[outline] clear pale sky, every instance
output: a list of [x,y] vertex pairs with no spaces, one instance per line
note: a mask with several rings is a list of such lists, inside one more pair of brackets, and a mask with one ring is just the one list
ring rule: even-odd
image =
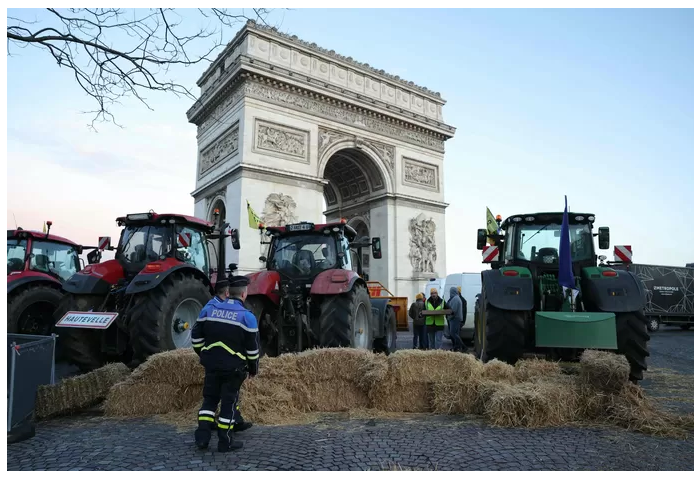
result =
[[[485,206],[504,217],[516,213],[563,209],[563,198],[566,193],[571,210],[595,213],[598,226],[610,226],[613,244],[632,244],[636,262],[682,266],[694,260],[694,227],[690,214],[694,190],[694,10],[303,10],[273,14],[271,22],[281,23],[281,30],[440,92],[447,102],[443,110],[444,120],[458,129],[455,137],[447,142],[443,173],[447,208],[447,273],[482,270],[481,257],[475,246],[475,230],[485,226]],[[116,242],[119,232],[114,220],[118,215],[149,210],[192,213],[196,162],[196,129],[184,116],[192,101],[171,95],[148,93],[153,113],[133,99],[112,110],[124,129],[100,124],[98,134],[86,129],[90,117],[79,114],[94,107],[67,70],[59,68],[45,50],[11,48],[8,60],[8,228],[14,227],[13,214],[21,227],[40,229],[44,220],[54,221],[53,232],[86,244],[95,244],[98,235],[111,235]],[[206,66],[200,65],[171,73],[179,81],[193,85]],[[8,10],[8,16],[31,19],[45,15],[40,11]]]

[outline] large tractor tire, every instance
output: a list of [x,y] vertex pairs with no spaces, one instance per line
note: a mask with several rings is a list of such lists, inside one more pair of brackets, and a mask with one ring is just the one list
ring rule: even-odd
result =
[[136,297],[130,316],[129,327],[130,342],[133,352],[133,362],[130,366],[136,366],[142,363],[150,356],[163,351],[192,347],[192,330],[202,309],[212,297],[208,287],[201,280],[190,275],[174,273],[157,287]]
[[520,359],[525,351],[525,322],[523,312],[498,309],[490,305],[486,300],[486,296],[483,291],[480,307],[477,313],[475,328],[476,329],[475,348],[476,356],[485,363],[491,360],[496,359],[512,365]]
[[385,337],[374,339],[374,352],[379,353],[383,353],[387,355],[396,351],[397,349],[397,319],[395,311],[392,306],[387,306],[385,313]]
[[[101,331],[81,328],[57,327],[54,332],[58,335],[56,357],[75,365],[84,373],[92,371],[104,365],[104,361],[101,351]],[[54,322],[59,321],[68,311],[88,311],[99,306],[104,297],[89,295],[76,295],[68,293],[64,295],[54,314]]]
[[618,354],[623,354],[629,363],[630,367],[630,373],[629,378],[634,383],[643,379],[643,371],[647,370],[646,359],[650,354],[647,348],[647,342],[651,339],[647,331],[647,320],[645,316],[642,312],[631,312],[629,313],[617,313],[616,316]]
[[278,351],[277,342],[278,337],[276,331],[271,338],[268,329],[270,328],[266,323],[268,319],[268,315],[270,316],[269,321],[276,317],[277,312],[276,308],[267,300],[260,297],[255,296],[246,298],[245,304],[246,308],[255,316],[258,323],[260,338],[260,357],[267,355],[271,357],[277,356]]
[[15,292],[8,300],[7,331],[9,333],[35,335],[50,335],[53,328],[53,315],[64,294],[58,288],[42,284],[27,287],[20,291]]
[[321,347],[346,347],[372,350],[373,343],[371,321],[371,307],[369,293],[363,285],[355,284],[352,290],[343,294],[325,297],[321,304],[320,327],[319,343]]

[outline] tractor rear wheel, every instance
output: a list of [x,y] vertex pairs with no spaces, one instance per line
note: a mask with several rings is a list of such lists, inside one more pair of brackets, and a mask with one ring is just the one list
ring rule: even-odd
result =
[[486,295],[483,290],[480,308],[476,324],[477,334],[475,342],[476,355],[484,362],[496,359],[513,365],[521,358],[525,350],[525,322],[523,313],[519,311],[502,310],[492,306],[486,301]]
[[647,320],[643,312],[630,312],[628,313],[616,313],[617,337],[617,353],[625,356],[630,365],[630,371],[629,378],[634,383],[643,379],[643,371],[647,370],[646,359],[650,354],[647,349],[647,342],[651,339],[647,331]]
[[387,306],[385,313],[385,333],[384,337],[375,339],[374,342],[374,352],[379,353],[383,353],[387,355],[396,351],[397,349],[397,319],[395,311],[392,306]]
[[[104,361],[101,351],[101,331],[90,329],[70,327],[60,327],[55,329],[58,336],[56,358],[62,358],[75,365],[84,373],[92,371],[104,365]],[[77,295],[68,293],[63,296],[54,314],[54,323],[59,321],[68,311],[88,311],[98,307],[103,301],[103,297],[92,295]]]
[[271,305],[268,300],[258,296],[253,296],[246,299],[245,304],[247,309],[255,316],[258,323],[258,327],[260,336],[260,357],[267,355],[271,357],[277,356],[278,351],[277,344],[278,335],[276,330],[273,331],[272,326],[269,322],[276,316],[276,308]]
[[7,333],[13,333],[35,335],[50,335],[53,328],[53,315],[64,294],[57,288],[41,284],[27,287],[19,293],[14,293],[8,301],[7,313]]
[[133,366],[141,364],[150,356],[159,352],[181,348],[192,348],[192,330],[203,307],[212,297],[208,287],[199,279],[193,276],[174,273],[156,288],[138,295],[132,308],[129,326],[130,341],[133,351]]
[[355,284],[351,291],[343,294],[325,297],[321,304],[320,327],[319,343],[321,347],[346,347],[371,350],[373,345],[370,296],[365,286],[359,284]]

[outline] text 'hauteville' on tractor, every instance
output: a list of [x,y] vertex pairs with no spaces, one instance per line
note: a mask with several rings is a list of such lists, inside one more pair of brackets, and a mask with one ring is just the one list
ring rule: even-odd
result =
[[59,348],[65,358],[85,371],[99,367],[107,360],[116,359],[135,366],[151,355],[166,350],[191,347],[191,331],[202,308],[212,296],[217,271],[224,271],[221,257],[216,272],[210,267],[208,248],[211,240],[230,237],[234,249],[240,249],[238,231],[234,229],[227,234],[228,223],[217,230],[215,224],[195,217],[176,214],[159,214],[151,212],[118,217],[117,223],[122,229],[114,259],[88,266],[68,279],[63,286],[65,294],[55,316]]
[[49,233],[53,222],[47,221],[43,232],[22,229],[18,227],[14,230],[7,230],[7,284],[8,304],[7,327],[8,333],[14,333],[36,335],[50,335],[53,328],[53,315],[63,295],[62,284],[74,274],[82,269],[80,255],[83,251],[92,249],[97,250],[98,246],[82,246],[68,239]]
[[278,227],[265,227],[261,224],[261,243],[269,245],[267,257],[261,256],[260,261],[265,263],[266,270],[248,275],[250,280],[246,305],[259,320],[261,353],[273,356],[286,352],[297,352],[314,347],[351,347],[389,353],[396,348],[397,325],[394,307],[388,298],[370,297],[362,268],[361,249],[370,245],[374,259],[382,258],[380,238],[372,238],[354,242],[358,234],[354,229],[342,221],[323,224],[304,222]]
[[[475,307],[475,352],[484,362],[495,358],[513,364],[525,353],[545,353],[549,358],[575,361],[585,349],[610,350],[625,355],[630,365],[630,379],[635,382],[642,379],[646,365],[648,335],[644,313],[645,295],[640,280],[632,273],[598,265],[593,240],[597,235],[600,250],[609,248],[609,228],[601,227],[594,233],[594,214],[570,213],[545,213],[513,215],[505,219],[496,233],[489,234],[485,229],[478,229],[477,248],[484,251],[483,257],[495,257],[491,270],[482,271],[482,291]],[[574,287],[561,286],[562,277],[573,277]],[[566,217],[565,239],[561,242],[563,218]]]

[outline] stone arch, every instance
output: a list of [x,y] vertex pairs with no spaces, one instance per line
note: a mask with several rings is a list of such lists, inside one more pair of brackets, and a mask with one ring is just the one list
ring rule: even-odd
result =
[[385,192],[390,194],[394,192],[393,178],[390,171],[377,151],[367,143],[351,138],[343,138],[329,145],[322,150],[319,148],[319,155],[317,176],[321,178],[325,178],[325,169],[332,158],[341,151],[349,151],[361,153],[364,157],[369,159],[373,166],[377,168],[385,184]]
[[390,177],[382,163],[365,148],[345,147],[334,150],[329,156],[325,156],[319,167],[319,174],[326,182],[324,189],[324,195],[328,211],[356,208],[361,212],[359,205],[366,200],[389,193]]
[[[226,202],[224,196],[219,194],[212,198],[206,217],[208,221],[215,223],[215,227],[217,231],[220,231],[226,220],[227,211],[226,210]],[[214,247],[209,247],[209,253],[210,267],[214,269],[225,269],[225,262],[226,255],[225,246],[225,241],[217,239],[212,241]],[[216,209],[219,209],[219,215],[216,219],[214,213]]]
[[370,237],[370,228],[368,219],[366,217],[359,215],[360,216],[355,216],[349,219],[347,222],[357,233],[357,240],[361,237]]

